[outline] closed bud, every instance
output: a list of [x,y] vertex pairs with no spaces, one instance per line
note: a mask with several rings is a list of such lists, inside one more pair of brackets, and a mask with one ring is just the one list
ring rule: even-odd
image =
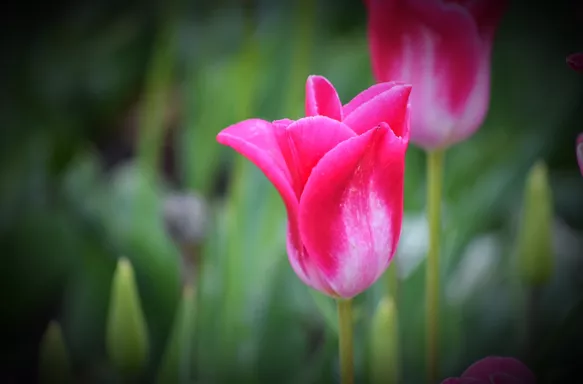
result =
[[113,278],[107,323],[106,345],[109,357],[114,366],[126,377],[134,377],[140,373],[148,358],[149,344],[146,324],[142,310],[133,270],[130,261],[122,257],[119,261]]
[[371,383],[376,384],[390,384],[399,382],[399,366],[400,362],[399,347],[399,337],[396,305],[391,297],[387,297],[380,302],[373,317],[369,337],[370,355],[369,360],[371,376]]
[[55,321],[51,321],[49,324],[41,341],[40,348],[39,383],[72,383],[72,373],[67,349],[65,344],[60,325]]
[[553,209],[552,193],[548,180],[548,174],[546,166],[543,162],[537,162],[531,169],[526,180],[522,213],[520,224],[517,249],[520,274],[526,283],[533,286],[545,284],[552,277],[554,266],[552,235]]

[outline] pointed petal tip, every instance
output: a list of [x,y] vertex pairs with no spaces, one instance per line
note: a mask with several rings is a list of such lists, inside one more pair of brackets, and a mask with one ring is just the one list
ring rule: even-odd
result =
[[305,90],[306,94],[305,107],[305,112],[306,116],[324,115],[332,118],[336,120],[341,121],[343,117],[342,110],[342,104],[338,95],[337,91],[332,83],[325,77],[318,75],[309,75],[306,83]]
[[331,83],[327,78],[321,75],[313,74],[312,74],[308,76],[306,82],[308,84],[319,81],[323,81],[327,83]]
[[410,113],[408,108],[410,95],[412,88],[410,84],[390,82],[376,84],[359,94],[344,107],[345,117],[343,121],[354,130],[357,134],[361,134],[383,122],[388,123],[396,135],[402,138],[404,133],[408,134],[409,117]]
[[308,80],[318,78],[322,78],[323,76],[315,74],[311,74],[308,76]]
[[400,89],[403,94],[403,97],[409,98],[410,95],[413,87],[412,84],[403,82],[394,82],[394,88],[396,88]]

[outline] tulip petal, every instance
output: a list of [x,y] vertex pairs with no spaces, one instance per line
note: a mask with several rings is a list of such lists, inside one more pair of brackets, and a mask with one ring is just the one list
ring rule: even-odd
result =
[[413,108],[411,138],[419,146],[426,149],[440,148],[465,139],[480,127],[487,112],[489,101],[491,43],[482,39],[479,29],[469,10],[460,4],[431,0],[411,0],[406,2],[393,0],[370,0],[368,6],[368,36],[373,72],[378,82],[396,80],[412,84],[411,104]]
[[517,359],[506,357],[489,357],[478,361],[473,364],[464,371],[462,377],[468,377],[485,380],[489,380],[493,374],[499,374],[503,373],[521,381],[521,383],[527,384],[534,383],[536,379],[532,372],[521,362]]
[[495,373],[490,375],[488,384],[527,384],[528,382],[514,376],[504,373]]
[[288,126],[294,122],[295,121],[290,119],[284,118],[286,119],[281,119],[273,121],[272,124],[275,126],[277,126],[277,129],[284,128]]
[[284,158],[279,148],[274,132],[274,126],[269,122],[259,119],[248,119],[228,127],[221,131],[217,136],[217,141],[221,144],[228,146],[232,148],[255,164],[266,176],[279,192],[288,210],[288,214],[292,217],[296,217],[298,201],[293,191],[291,177]]
[[301,242],[297,226],[293,228],[291,222],[288,226],[287,245],[287,252],[289,261],[292,268],[301,280],[308,286],[321,292],[326,293],[331,296],[336,295],[330,285],[314,263],[310,261],[309,256],[304,246]]
[[308,77],[306,84],[306,91],[305,110],[306,116],[316,116],[320,115],[329,117],[338,121],[342,121],[342,105],[336,90],[332,84],[325,77],[312,75]]
[[404,134],[408,122],[407,115],[407,108],[411,87],[410,85],[396,85],[364,102],[345,117],[343,122],[351,128],[359,135],[377,126],[382,122],[387,123],[396,135],[400,137]]
[[356,96],[343,107],[343,114],[345,118],[356,109],[362,105],[380,94],[387,91],[397,85],[403,85],[405,84],[393,81],[392,81],[390,82],[378,83],[370,87]]
[[461,5],[469,11],[476,23],[481,36],[484,40],[490,43],[499,24],[504,12],[507,8],[508,4],[508,0],[449,0]]
[[578,135],[576,149],[577,159],[581,174],[583,175],[583,133]]
[[338,121],[325,116],[314,116],[300,119],[292,123],[286,127],[280,126],[276,131],[277,139],[283,156],[290,172],[293,187],[298,200],[304,188],[304,186],[314,167],[325,154],[340,143],[356,135],[349,127]]
[[307,182],[300,201],[299,216],[299,226],[301,237],[312,263],[316,265],[337,295],[346,298],[353,297],[367,288],[376,281],[387,267],[392,258],[400,236],[403,207],[403,183],[406,142],[395,136],[387,124],[383,123],[378,127],[370,130],[364,134],[344,141],[325,155],[314,168]]

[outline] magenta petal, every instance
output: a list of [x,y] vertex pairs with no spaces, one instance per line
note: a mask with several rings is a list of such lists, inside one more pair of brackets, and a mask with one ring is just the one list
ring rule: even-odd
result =
[[288,126],[294,122],[294,120],[293,120],[285,118],[283,119],[281,119],[273,121],[272,124],[278,128],[284,128]]
[[291,221],[288,225],[287,246],[287,250],[288,258],[292,268],[298,277],[308,286],[321,292],[332,296],[335,294],[326,278],[311,260],[306,250],[301,241],[297,227],[293,227]]
[[583,175],[583,133],[577,137],[577,139],[576,152],[578,164],[580,169],[581,174]]
[[521,378],[518,378],[508,374],[504,373],[495,373],[491,375],[488,384],[525,384],[530,382],[526,381]]
[[410,85],[396,85],[370,99],[362,104],[349,114],[345,118],[343,122],[354,130],[357,134],[361,134],[377,126],[383,122],[388,124],[397,136],[402,136],[408,121],[408,113],[407,108],[411,87]]
[[310,259],[318,268],[338,297],[350,298],[362,292],[375,282],[389,265],[400,237],[403,208],[403,190],[404,160],[407,144],[393,134],[387,124],[382,123],[378,128],[370,130],[363,135],[346,140],[327,153],[314,168],[307,182],[300,201],[299,216],[299,226],[301,237]]
[[329,117],[338,121],[342,121],[342,105],[336,90],[332,84],[324,77],[312,75],[308,77],[306,84],[306,91],[305,110],[306,116],[316,116],[320,115]]
[[402,83],[391,81],[393,82],[389,82],[379,83],[372,86],[360,93],[356,96],[343,107],[343,113],[345,118],[356,109],[362,105],[363,103],[367,102],[382,93],[392,88],[397,85],[405,85]]
[[278,129],[276,135],[281,151],[291,175],[294,189],[298,198],[302,193],[304,186],[314,167],[325,154],[340,143],[356,135],[348,126],[336,120],[323,116],[314,116],[300,119],[292,123],[286,127],[280,126],[284,129]]
[[491,42],[494,36],[495,31],[501,21],[502,17],[508,6],[508,0],[466,0],[462,2],[471,14],[476,22],[480,34],[485,41]]
[[533,373],[523,363],[516,359],[507,357],[488,357],[474,363],[463,373],[462,377],[468,377],[485,380],[490,380],[491,376],[495,374],[505,374],[521,381],[519,383],[528,384],[535,383],[536,379]]
[[568,56],[567,57],[567,64],[574,70],[578,72],[583,72],[583,52],[578,52],[580,53],[575,53]]
[[290,177],[285,160],[280,150],[274,134],[274,129],[272,124],[266,121],[259,119],[248,119],[228,127],[221,131],[217,136],[217,141],[221,144],[228,146],[232,148],[255,164],[266,176],[273,184],[280,194],[288,210],[288,214],[295,217],[297,209],[298,201],[293,191]]

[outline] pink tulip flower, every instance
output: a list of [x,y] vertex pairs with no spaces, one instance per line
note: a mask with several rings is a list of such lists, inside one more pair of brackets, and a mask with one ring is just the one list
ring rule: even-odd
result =
[[577,52],[579,53],[574,53],[568,56],[567,57],[567,64],[574,70],[578,72],[583,72],[583,52]]
[[474,363],[464,372],[460,378],[449,378],[443,381],[442,384],[532,384],[536,383],[536,379],[533,373],[522,363],[517,359],[505,357],[488,357]]
[[368,12],[368,37],[373,73],[378,82],[393,81],[403,81],[414,85],[411,97],[412,112],[411,121],[411,142],[426,150],[445,148],[466,139],[476,132],[485,119],[489,106],[490,98],[491,54],[495,31],[505,8],[506,0],[365,0]]
[[583,133],[582,133],[578,135],[576,143],[576,153],[577,159],[581,174],[583,175]]
[[273,184],[281,196],[288,213],[287,252],[292,268],[305,284],[333,297],[348,299],[362,292],[372,285],[388,267],[398,244],[402,223],[405,155],[409,139],[409,107],[408,102],[411,86],[393,82],[374,85],[358,95],[343,107],[334,86],[324,77],[309,76],[306,87],[306,117],[294,121],[287,119],[270,122],[259,119],[246,120],[228,127],[217,135],[218,142],[231,147],[254,163]]

